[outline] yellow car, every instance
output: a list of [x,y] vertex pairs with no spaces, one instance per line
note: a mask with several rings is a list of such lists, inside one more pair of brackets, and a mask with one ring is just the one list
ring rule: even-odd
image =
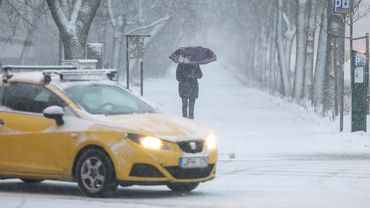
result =
[[14,66],[3,67],[2,79],[0,83],[1,91],[0,130],[0,179],[19,178],[26,183],[36,183],[46,180],[76,181],[87,196],[96,197],[104,197],[115,191],[118,185],[124,186],[137,185],[166,185],[173,191],[187,192],[197,187],[200,182],[204,182],[214,178],[217,158],[216,139],[212,132],[191,120],[173,116],[160,112],[154,107],[112,81],[115,71],[111,70],[77,70],[73,67],[47,66],[22,67]]

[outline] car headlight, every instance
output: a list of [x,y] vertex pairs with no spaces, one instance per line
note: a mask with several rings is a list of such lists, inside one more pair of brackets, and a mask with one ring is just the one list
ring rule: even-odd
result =
[[155,137],[146,136],[148,137],[144,137],[140,139],[140,144],[144,147],[150,149],[160,150],[162,148],[163,144],[163,143],[159,138]]
[[213,150],[217,148],[217,140],[215,135],[211,133],[206,137],[205,141],[206,145],[206,146],[208,150]]
[[135,134],[129,134],[128,133],[127,138],[139,144],[145,148],[156,150],[164,149],[168,149],[169,148],[165,148],[165,146],[162,141],[162,140],[156,137],[148,136],[142,136]]

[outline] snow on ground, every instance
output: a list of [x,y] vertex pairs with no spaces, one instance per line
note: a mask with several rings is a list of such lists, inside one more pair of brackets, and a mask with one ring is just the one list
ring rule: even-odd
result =
[[[6,180],[0,183],[0,207],[42,208],[47,207],[131,207],[135,208],[152,207],[261,207],[293,208],[302,207],[368,208],[370,203],[370,135],[366,133],[350,133],[348,117],[346,123],[346,132],[338,133],[338,124],[318,117],[299,106],[285,101],[255,89],[248,89],[217,63],[202,66],[204,77],[200,82],[200,96],[196,103],[195,110],[196,120],[213,129],[219,137],[220,155],[216,179],[200,185],[194,192],[187,194],[174,194],[165,187],[138,187],[121,188],[114,197],[107,199],[94,199],[83,197],[76,184],[49,181],[35,185],[26,185],[17,180]],[[179,115],[181,111],[181,102],[177,92],[177,82],[175,78],[175,66],[166,78],[146,80],[144,93],[146,98],[153,101],[168,112]],[[229,158],[231,154],[235,155],[234,159]]]
[[[255,89],[246,88],[243,84],[239,83],[232,74],[228,73],[221,64],[214,63],[202,67],[204,76],[200,81],[200,94],[195,107],[195,116],[197,120],[211,128],[216,132],[220,139],[221,158],[225,159],[229,153],[235,153],[238,159],[247,159],[251,153],[255,158],[256,154],[267,155],[277,154],[328,153],[370,153],[370,135],[363,133],[350,133],[349,117],[346,117],[346,133],[339,133],[339,123],[320,118],[302,107]],[[174,69],[169,75],[170,80],[152,79],[146,86],[146,96],[171,113],[181,116],[181,101],[178,95]]]

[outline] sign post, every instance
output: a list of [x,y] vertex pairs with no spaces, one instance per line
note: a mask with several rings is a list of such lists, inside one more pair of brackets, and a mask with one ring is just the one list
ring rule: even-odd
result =
[[367,131],[366,126],[367,126],[366,115],[367,115],[366,110],[366,104],[368,76],[367,74],[368,70],[368,59],[367,54],[356,51],[353,50],[351,54],[351,78],[352,100],[352,132],[359,131]]
[[[340,66],[339,81],[340,86],[338,92],[337,84],[338,84],[337,80],[338,76],[338,71],[336,65],[337,61],[336,57],[338,53],[334,52],[334,71],[336,75],[335,84],[335,110],[336,116],[338,113],[338,93],[339,91],[339,103],[340,125],[340,131],[343,131],[344,109],[344,65]],[[352,20],[353,0],[333,0],[333,5],[334,13],[338,15],[343,15],[343,19],[345,19],[348,13],[351,19]],[[340,38],[335,33],[333,38],[334,42],[334,49],[336,50],[337,45],[336,43],[338,38]],[[352,51],[352,24],[351,22],[350,29],[350,42],[351,47],[350,51]]]
[[129,63],[130,59],[140,59],[140,73],[141,79],[140,77],[141,82],[140,87],[141,85],[141,95],[143,95],[143,68],[144,48],[144,38],[147,37],[152,37],[149,35],[126,35],[126,85],[127,89],[129,89],[130,73],[130,67]]

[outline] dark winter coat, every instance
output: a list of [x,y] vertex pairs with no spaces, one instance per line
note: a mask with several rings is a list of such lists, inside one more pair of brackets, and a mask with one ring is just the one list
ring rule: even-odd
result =
[[200,65],[180,64],[179,64],[177,68],[176,74],[176,78],[179,83],[179,94],[181,98],[191,98],[195,99],[198,98],[199,89],[198,80],[196,80],[202,78],[202,72],[199,66]]

